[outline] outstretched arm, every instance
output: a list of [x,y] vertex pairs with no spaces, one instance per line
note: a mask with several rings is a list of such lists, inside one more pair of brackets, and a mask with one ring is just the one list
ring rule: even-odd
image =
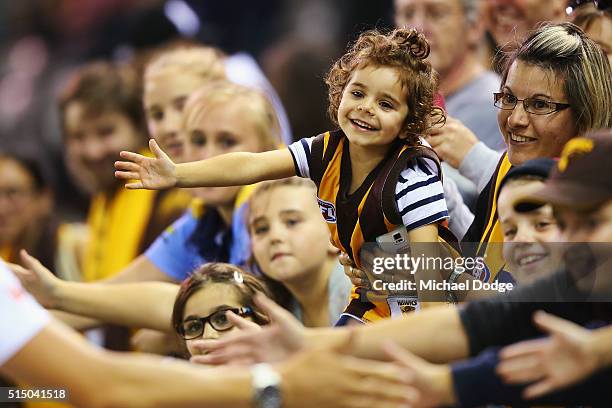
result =
[[266,180],[284,178],[296,175],[292,157],[288,149],[282,149],[260,153],[238,152],[225,154],[201,161],[178,164],[173,163],[152,138],[149,144],[155,158],[149,158],[136,153],[123,151],[119,156],[128,161],[117,161],[115,165],[117,178],[128,180],[135,180],[125,185],[129,189],[164,189],[174,187],[217,187],[247,185]]
[[[271,324],[258,331],[243,331],[229,334],[218,340],[200,340],[194,346],[202,352],[196,361],[203,364],[224,364],[230,362],[241,364],[248,364],[261,361],[279,361],[306,347],[331,346],[344,342],[352,333],[353,337],[349,347],[345,348],[345,353],[361,358],[384,360],[389,358],[383,346],[390,340],[431,362],[443,363],[467,357],[469,353],[468,337],[463,327],[457,308],[449,306],[434,307],[393,320],[387,319],[363,326],[347,328],[328,328],[306,329],[288,312],[264,296],[256,295],[256,304],[273,320]],[[240,317],[230,316],[234,320]]]
[[63,281],[57,278],[35,258],[22,251],[22,260],[27,269],[12,264],[12,271],[18,276],[22,283],[44,306],[101,320],[105,322],[134,327],[148,328],[163,331],[172,331],[171,322],[171,314],[174,300],[178,291],[178,285],[164,282],[149,282],[127,283],[111,285],[96,283],[83,283]]

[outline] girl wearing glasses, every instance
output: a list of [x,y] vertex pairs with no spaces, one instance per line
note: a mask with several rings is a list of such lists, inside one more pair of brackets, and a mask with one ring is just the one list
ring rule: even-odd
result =
[[[268,317],[258,309],[253,300],[256,293],[262,293],[269,296],[269,291],[263,282],[234,265],[223,263],[213,263],[205,264],[179,285],[163,282],[145,282],[108,285],[97,283],[90,284],[64,281],[57,278],[35,258],[22,251],[22,261],[28,270],[15,265],[10,265],[13,271],[29,288],[38,301],[47,308],[60,310],[92,317],[103,321],[130,327],[142,327],[168,333],[174,332],[183,340],[189,355],[198,354],[192,345],[195,340],[206,339],[215,339],[237,328],[227,318],[228,311],[245,318],[249,327],[254,327],[268,323]],[[27,285],[35,280],[43,283],[37,286]]]

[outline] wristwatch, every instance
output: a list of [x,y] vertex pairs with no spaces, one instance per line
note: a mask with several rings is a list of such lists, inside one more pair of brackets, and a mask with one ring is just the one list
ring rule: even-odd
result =
[[280,389],[281,377],[268,363],[259,363],[251,367],[252,381],[254,392],[253,398],[255,407],[260,408],[281,408],[282,404]]
[[[453,270],[448,280],[449,286],[451,286],[457,281],[459,277],[463,272],[464,271],[458,272],[457,270]],[[459,302],[456,295],[452,290],[448,290],[447,293],[447,302],[455,304]]]

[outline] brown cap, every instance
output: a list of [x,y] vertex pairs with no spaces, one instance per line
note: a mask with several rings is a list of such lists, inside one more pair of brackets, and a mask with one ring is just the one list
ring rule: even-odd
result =
[[612,198],[612,128],[591,133],[588,137],[578,137],[569,140],[563,150],[557,166],[542,189],[526,197],[519,198],[514,204],[515,208],[519,211],[522,206],[528,205],[549,203],[553,205],[581,210],[587,210],[598,207]]

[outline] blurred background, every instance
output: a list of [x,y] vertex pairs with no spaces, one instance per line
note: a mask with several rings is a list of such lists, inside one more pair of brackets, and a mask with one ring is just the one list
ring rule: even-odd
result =
[[329,128],[326,112],[326,93],[322,78],[330,65],[357,34],[367,28],[392,26],[393,0],[288,0],[228,1],[206,0],[0,0],[0,150],[16,151],[41,159],[45,174],[56,193],[57,208],[64,208],[67,217],[81,218],[87,210],[87,198],[71,184],[62,160],[62,138],[56,103],[59,91],[63,88],[71,70],[85,62],[98,59],[127,60],[142,52],[172,40],[184,38],[216,46],[229,54],[247,52],[255,58],[280,96],[288,114],[294,138],[310,136]]

